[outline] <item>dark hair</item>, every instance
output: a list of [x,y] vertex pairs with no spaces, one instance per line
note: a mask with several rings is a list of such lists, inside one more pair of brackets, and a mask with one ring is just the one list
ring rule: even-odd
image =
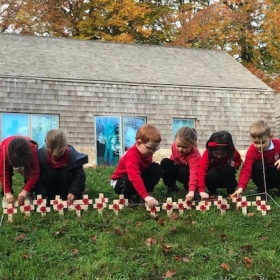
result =
[[31,172],[31,167],[34,163],[34,160],[32,152],[29,141],[28,140],[21,137],[15,137],[8,145],[8,155],[9,161],[12,167],[20,168],[20,170],[22,174],[25,178],[29,177],[29,176]]
[[230,162],[232,159],[235,151],[235,147],[233,143],[232,137],[230,133],[226,131],[221,131],[213,133],[209,139],[206,144],[206,148],[208,151],[209,158],[210,160],[213,156],[212,152],[215,151],[223,151],[227,152]]

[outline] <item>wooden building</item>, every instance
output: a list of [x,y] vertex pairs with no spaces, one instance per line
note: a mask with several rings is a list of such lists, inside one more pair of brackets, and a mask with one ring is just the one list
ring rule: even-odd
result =
[[232,134],[235,145],[241,152],[246,150],[250,143],[249,128],[251,122],[263,117],[271,124],[273,132],[277,129],[275,110],[276,99],[273,90],[252,74],[225,51],[144,45],[136,45],[58,38],[28,36],[0,33],[0,97],[1,137],[4,137],[9,115],[22,114],[29,117],[26,130],[32,138],[35,131],[30,123],[33,117],[38,122],[35,116],[54,117],[59,127],[65,131],[69,142],[79,149],[88,153],[91,164],[97,163],[97,143],[96,116],[121,118],[119,145],[123,154],[124,149],[122,119],[126,117],[145,119],[147,123],[152,123],[161,131],[162,137],[161,149],[154,155],[156,160],[170,155],[170,146],[174,139],[174,129],[178,123],[189,123],[196,128],[199,140],[198,145],[202,151],[207,140],[212,133],[219,130],[227,130]]

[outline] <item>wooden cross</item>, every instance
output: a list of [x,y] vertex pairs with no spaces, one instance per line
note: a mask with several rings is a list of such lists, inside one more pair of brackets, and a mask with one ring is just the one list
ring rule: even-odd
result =
[[43,205],[45,205],[46,207],[47,200],[42,198],[42,195],[37,195],[37,199],[33,200],[33,204],[38,206]]
[[257,210],[261,211],[262,213],[262,215],[266,215],[267,213],[267,211],[271,210],[271,206],[270,205],[266,205],[266,201],[261,201],[261,204],[257,206]]
[[242,201],[242,198],[241,197],[237,198],[238,197],[232,197],[231,199],[233,203],[237,203]]
[[209,210],[211,205],[212,205],[212,203],[205,200],[201,200],[196,207],[196,211],[197,210],[204,212],[205,212]]
[[170,197],[169,196],[166,200],[166,203],[163,203],[162,208],[162,209],[167,211],[167,216],[170,216],[172,213],[174,209],[178,209],[178,206],[176,202],[172,202],[172,198]]
[[123,207],[123,205],[121,204],[119,204],[119,200],[113,200],[113,204],[109,205],[109,209],[114,210],[115,214],[118,215],[119,209],[120,211]]
[[178,203],[177,203],[179,214],[182,215],[184,211],[184,209],[188,209],[186,208],[188,207],[186,201],[181,200],[183,199],[178,199]]
[[99,193],[99,198],[103,204],[104,202],[106,206],[106,203],[108,203],[108,198],[105,198],[103,193]]
[[87,211],[90,204],[91,206],[93,204],[93,200],[88,198],[88,195],[83,195],[83,197],[82,201],[84,206],[85,206],[83,210]]
[[8,216],[8,220],[11,222],[13,222],[13,215],[17,213],[17,209],[16,206],[15,206],[12,204],[6,204],[6,208],[4,210],[4,214],[7,214]]
[[95,203],[93,204],[93,208],[97,209],[100,215],[101,214],[102,216],[102,212],[105,207],[106,209],[107,204],[104,199],[103,201],[102,198],[98,197],[100,198],[95,199]]
[[79,200],[74,200],[71,206],[69,207],[68,208],[68,209],[71,208],[71,210],[75,210],[78,217],[79,219],[81,216],[81,210],[86,210],[88,209],[88,205],[84,205],[83,200],[83,199]]
[[64,215],[64,208],[67,208],[67,201],[65,201],[61,200],[59,195],[56,195],[54,200],[52,200],[51,199],[50,204],[53,205],[53,209],[56,211],[58,211],[60,215]]
[[241,207],[243,215],[247,215],[247,207],[250,206],[251,206],[251,202],[247,201],[247,199],[244,195],[243,197],[242,195],[241,200],[242,201],[238,201],[236,205],[239,207]]
[[156,205],[152,208],[151,208],[145,203],[146,210],[149,211],[150,211],[150,215],[154,217],[156,217],[156,213],[160,211],[160,207],[156,206]]
[[259,206],[263,203],[262,202],[261,196],[256,196],[255,201],[252,201],[252,206]]
[[32,210],[33,212],[34,208],[34,205],[31,205],[29,201],[30,200],[25,200],[23,205],[20,206],[20,210],[22,214],[23,212],[25,215],[26,216],[30,216]]
[[43,203],[39,205],[38,205],[36,210],[39,214],[40,212],[42,217],[46,216],[46,213],[49,212],[50,212],[50,207],[45,207],[47,206]]
[[128,204],[128,199],[125,199],[123,194],[119,195],[119,204],[124,205],[122,206],[127,206]]
[[218,206],[217,207],[218,210],[219,208],[221,215],[225,214],[226,210],[230,208],[230,205],[226,202],[228,201],[221,196],[218,196],[218,200],[214,202],[214,205]]
[[194,201],[186,201],[186,209],[188,210],[192,208],[192,206],[196,204],[196,202]]

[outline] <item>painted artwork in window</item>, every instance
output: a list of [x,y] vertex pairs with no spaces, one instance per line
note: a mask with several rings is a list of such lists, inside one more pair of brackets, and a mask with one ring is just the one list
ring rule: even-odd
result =
[[173,119],[173,137],[175,138],[176,133],[178,129],[182,127],[186,127],[186,126],[188,127],[195,128],[195,119]]
[[32,115],[31,120],[32,133],[31,138],[38,143],[39,148],[40,147],[44,146],[45,142],[45,138],[48,131],[52,129],[56,129],[59,128],[59,120],[57,115]]
[[146,123],[146,118],[134,117],[124,117],[122,118],[123,124],[123,137],[124,151],[125,151],[135,143],[135,138],[137,130],[144,124]]
[[9,136],[16,135],[29,136],[28,115],[26,114],[18,114],[6,113],[2,113],[1,116],[1,133],[1,139],[3,139]]
[[121,152],[120,149],[120,117],[116,117],[112,116],[108,117],[98,116],[95,118],[96,130],[96,143],[97,165],[104,166],[116,166],[119,160]]

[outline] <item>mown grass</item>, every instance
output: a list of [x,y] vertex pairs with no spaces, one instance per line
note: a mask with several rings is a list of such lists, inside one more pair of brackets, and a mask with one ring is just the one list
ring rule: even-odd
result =
[[[279,219],[280,209],[273,201],[268,201],[272,208],[268,215],[264,216],[254,207],[249,207],[248,211],[253,215],[245,216],[232,205],[225,215],[220,215],[217,209],[213,206],[207,213],[202,213],[193,209],[186,211],[181,216],[173,215],[169,218],[163,209],[154,220],[142,206],[126,207],[116,216],[112,210],[104,209],[102,216],[92,207],[86,212],[82,212],[80,221],[74,212],[65,212],[64,217],[52,211],[43,219],[39,213],[33,212],[29,218],[25,218],[22,213],[15,214],[13,223],[9,223],[5,215],[1,228],[0,257],[0,279],[97,279],[103,280],[110,279],[162,279],[172,277],[171,279],[280,279],[280,241],[279,237],[280,227]],[[96,198],[100,192],[107,196],[110,204],[117,197],[109,185],[109,177],[114,169],[99,167],[95,169],[87,169],[87,185],[85,193],[89,194],[89,198]],[[165,189],[161,181],[154,192],[160,203],[165,201]],[[22,185],[22,179],[16,175],[15,182],[17,192]],[[172,197],[174,201],[185,196],[183,190]],[[251,183],[247,193],[254,193],[254,187]]]

